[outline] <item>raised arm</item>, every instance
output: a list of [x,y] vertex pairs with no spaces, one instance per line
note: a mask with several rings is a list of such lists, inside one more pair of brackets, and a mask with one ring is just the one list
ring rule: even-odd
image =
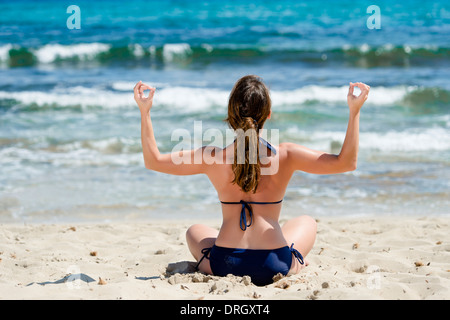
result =
[[[349,110],[349,120],[346,135],[340,153],[337,155],[310,149],[306,147],[291,143],[286,144],[288,156],[288,164],[293,171],[298,170],[316,174],[332,174],[356,170],[357,162],[359,139],[359,127],[360,109],[368,97],[370,86],[362,83],[350,83],[347,99]],[[353,95],[355,86],[360,88],[361,92],[359,96]]]
[[[178,175],[190,175],[204,173],[208,170],[208,166],[203,160],[203,152],[204,148],[193,150],[181,151],[175,155],[180,159],[187,159],[186,163],[174,164],[172,153],[161,154],[158,148],[154,134],[151,118],[150,111],[152,107],[155,89],[139,81],[134,88],[134,98],[139,107],[141,114],[141,138],[144,161],[146,168],[152,170],[169,174]],[[144,90],[150,90],[148,97],[145,97]],[[196,164],[195,159],[202,159],[201,163]],[[195,157],[195,153],[201,153],[200,156]]]

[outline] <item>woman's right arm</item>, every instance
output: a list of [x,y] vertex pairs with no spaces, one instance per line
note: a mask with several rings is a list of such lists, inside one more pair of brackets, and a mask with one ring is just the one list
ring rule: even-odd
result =
[[[332,154],[320,151],[313,150],[303,146],[292,143],[285,143],[287,153],[288,165],[294,171],[299,170],[310,173],[319,174],[332,174],[356,170],[357,162],[359,139],[359,127],[360,109],[368,97],[370,87],[362,83],[350,83],[350,86],[347,98],[350,112],[346,135],[339,155]],[[355,85],[361,90],[360,96],[355,96],[353,93]]]
[[[205,173],[207,174],[213,166],[204,161],[204,157],[208,157],[209,152],[204,155],[204,149],[213,147],[205,147],[173,153],[169,153],[161,154],[157,146],[150,114],[153,103],[153,97],[155,93],[155,89],[139,81],[134,88],[134,98],[139,107],[141,114],[141,141],[145,167],[148,169],[169,174],[178,175],[191,175]],[[176,163],[172,160],[176,157],[178,159],[184,159],[186,162]],[[149,96],[145,98],[144,91],[149,89],[150,93]],[[197,164],[196,159],[200,159]]]

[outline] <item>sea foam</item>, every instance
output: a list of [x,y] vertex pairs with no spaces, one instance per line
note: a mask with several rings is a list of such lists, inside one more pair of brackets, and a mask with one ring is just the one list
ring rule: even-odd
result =
[[[24,105],[32,105],[45,106],[54,105],[58,107],[73,106],[109,108],[127,108],[135,106],[133,95],[134,82],[116,82],[111,85],[112,90],[80,86],[71,88],[55,89],[49,92],[37,91],[26,91],[20,92],[0,91],[0,99],[13,99]],[[211,110],[219,108],[225,112],[230,92],[226,90],[214,88],[180,87],[182,86],[171,87],[164,83],[148,83],[157,88],[153,104],[185,113]],[[282,110],[285,106],[315,103],[320,104],[347,104],[348,86],[335,87],[317,86],[306,86],[295,90],[271,90],[272,105]],[[395,87],[372,87],[366,104],[382,106],[392,105],[403,100],[406,96],[418,88],[405,86]]]
[[37,58],[40,63],[52,63],[58,59],[77,58],[80,60],[93,60],[99,53],[108,51],[111,47],[111,45],[100,43],[85,43],[81,44],[67,45],[53,44],[49,44],[42,47],[33,51],[34,54]]

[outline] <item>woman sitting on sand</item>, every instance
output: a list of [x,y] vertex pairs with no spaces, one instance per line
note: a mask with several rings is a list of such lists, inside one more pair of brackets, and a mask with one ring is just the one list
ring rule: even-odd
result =
[[[316,223],[314,219],[305,215],[289,220],[281,227],[278,222],[284,195],[290,179],[296,170],[317,174],[333,174],[356,170],[359,138],[359,121],[360,109],[368,97],[370,87],[362,83],[349,83],[348,102],[350,112],[346,136],[339,155],[317,151],[292,143],[282,143],[275,147],[259,137],[259,133],[272,112],[269,91],[261,79],[256,76],[250,75],[239,79],[232,90],[229,98],[227,122],[237,134],[236,141],[225,148],[203,147],[196,150],[182,151],[182,157],[194,158],[197,153],[201,153],[202,159],[201,164],[194,161],[178,164],[172,162],[172,154],[160,154],[154,135],[150,114],[155,89],[141,82],[137,83],[134,89],[134,97],[141,112],[141,134],[144,159],[146,168],[160,172],[176,175],[206,174],[214,186],[222,205],[223,222],[220,231],[204,225],[194,224],[186,232],[187,243],[192,254],[198,263],[197,267],[201,272],[221,276],[232,274],[239,276],[249,275],[256,285],[269,285],[276,274],[298,273],[304,266],[304,259],[312,248],[316,235]],[[355,85],[362,91],[358,97],[353,92]],[[252,153],[257,150],[256,161],[251,161]],[[212,157],[225,161],[207,161],[207,157]],[[145,97],[144,90],[150,90],[149,96]],[[270,167],[275,162],[279,165]]]

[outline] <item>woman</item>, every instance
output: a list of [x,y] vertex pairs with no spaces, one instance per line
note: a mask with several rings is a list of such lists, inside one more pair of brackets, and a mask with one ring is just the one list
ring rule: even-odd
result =
[[[308,216],[302,216],[289,220],[281,227],[278,222],[283,198],[289,181],[296,170],[317,174],[333,174],[356,170],[359,136],[359,121],[360,109],[368,97],[370,87],[362,83],[350,83],[347,100],[350,112],[346,136],[339,155],[317,151],[292,143],[282,143],[275,148],[259,137],[260,131],[272,114],[269,90],[258,76],[249,75],[238,80],[229,97],[227,122],[237,133],[237,139],[230,145],[224,148],[206,147],[182,152],[178,156],[194,158],[197,153],[201,153],[203,162],[194,161],[178,164],[173,163],[171,154],[160,154],[154,135],[150,114],[155,89],[141,82],[137,83],[134,89],[134,96],[141,112],[141,135],[144,159],[146,168],[160,172],[177,175],[206,174],[214,186],[222,205],[223,222],[220,231],[204,225],[197,224],[190,227],[186,232],[187,243],[192,254],[198,262],[197,267],[201,272],[222,276],[232,274],[240,276],[249,275],[256,285],[265,285],[270,283],[276,274],[298,273],[303,267],[304,259],[312,248],[316,238],[316,221]],[[251,150],[259,152],[254,162],[251,158]],[[362,91],[358,97],[353,92],[355,85]],[[210,161],[209,156],[225,161]],[[272,171],[270,164],[274,162],[278,163]],[[144,90],[150,90],[149,96],[145,97]]]

